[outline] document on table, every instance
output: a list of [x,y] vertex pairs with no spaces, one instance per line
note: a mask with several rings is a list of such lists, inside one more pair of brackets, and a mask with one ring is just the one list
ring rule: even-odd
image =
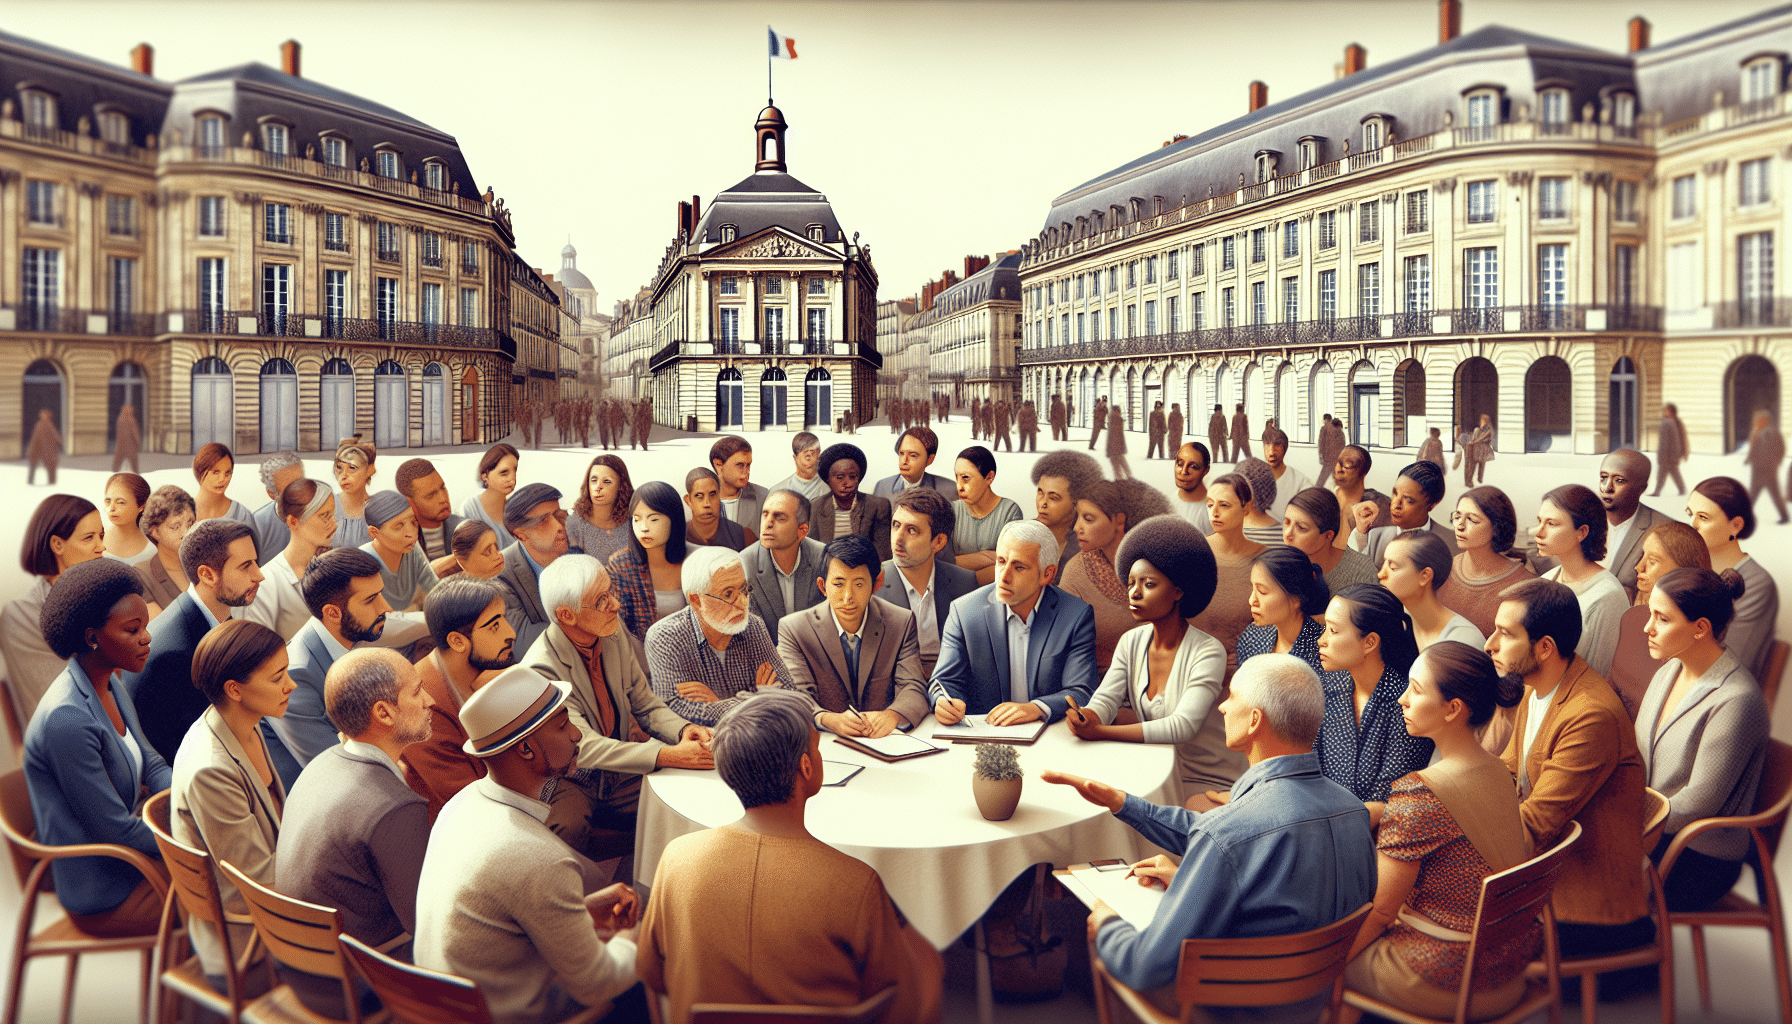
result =
[[836,741],[853,749],[859,750],[886,761],[895,761],[917,756],[942,752],[945,748],[909,733],[894,731],[880,738],[837,736]]
[[823,759],[824,773],[823,786],[841,786],[861,771],[864,766],[850,763],[833,761]]
[[1067,885],[1089,906],[1097,899],[1105,902],[1130,924],[1142,932],[1150,925],[1165,894],[1165,890],[1141,886],[1137,878],[1126,878],[1129,864],[1119,864],[1072,869],[1068,876],[1081,885],[1081,890]]
[[1049,723],[1043,719],[1007,726],[994,726],[987,724],[987,715],[967,715],[961,722],[950,725],[937,725],[933,736],[958,742],[997,742],[1017,744],[1030,744],[1037,740]]

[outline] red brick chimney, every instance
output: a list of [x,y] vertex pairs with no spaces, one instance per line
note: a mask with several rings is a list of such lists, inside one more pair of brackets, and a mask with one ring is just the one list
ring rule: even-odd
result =
[[688,235],[691,221],[691,211],[689,203],[681,201],[678,203],[675,232],[680,235]]
[[153,60],[154,54],[153,47],[146,43],[140,43],[131,50],[131,66],[137,72],[146,76],[153,76]]
[[964,276],[968,278],[988,266],[990,262],[990,257],[984,256],[967,255],[964,259]]
[[1367,65],[1366,49],[1359,44],[1353,43],[1345,47],[1343,73],[1347,76],[1364,70]]
[[1628,24],[1628,49],[1632,52],[1646,49],[1650,47],[1651,27],[1650,22],[1641,16],[1631,18]]
[[1255,112],[1268,104],[1268,89],[1266,84],[1260,81],[1254,81],[1249,84],[1249,112]]
[[282,43],[280,47],[282,69],[285,73],[294,77],[300,77],[300,43],[295,40],[289,40]]
[[1461,0],[1439,0],[1439,44],[1447,43],[1461,34]]
[[694,233],[696,226],[701,222],[700,203],[700,199],[697,195],[693,195],[690,205],[690,221],[691,231]]

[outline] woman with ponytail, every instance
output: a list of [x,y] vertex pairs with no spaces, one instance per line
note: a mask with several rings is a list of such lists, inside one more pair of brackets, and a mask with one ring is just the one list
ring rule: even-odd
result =
[[1463,616],[1444,606],[1439,600],[1438,590],[1450,578],[1453,559],[1448,547],[1433,533],[1415,530],[1401,533],[1387,546],[1377,581],[1399,600],[1413,622],[1415,642],[1421,651],[1437,643],[1448,640],[1457,641],[1479,649],[1485,644],[1486,636]]
[[1263,653],[1293,654],[1310,665],[1316,673],[1323,673],[1317,643],[1324,629],[1320,621],[1332,595],[1319,565],[1290,545],[1268,549],[1256,557],[1251,569],[1250,613],[1253,624],[1242,631],[1236,646],[1237,661],[1241,665],[1250,658]]
[[1394,595],[1378,586],[1357,585],[1332,598],[1325,614],[1324,630],[1319,643],[1326,711],[1314,748],[1324,775],[1351,790],[1368,806],[1373,821],[1378,823],[1393,781],[1427,765],[1434,748],[1431,740],[1408,735],[1397,701],[1408,685],[1408,672],[1418,654],[1410,619]]
[[[1478,648],[1447,639],[1426,648],[1411,668],[1408,684],[1398,702],[1408,732],[1435,745],[1437,759],[1393,782],[1377,835],[1378,883],[1371,913],[1355,940],[1344,981],[1353,990],[1422,1017],[1454,1018],[1468,943],[1442,937],[1473,930],[1483,879],[1522,863],[1529,854],[1517,794],[1504,763],[1479,745],[1475,733],[1492,720],[1498,707],[1516,707],[1524,688],[1514,677],[1501,678],[1489,656]],[[1505,1014],[1525,992],[1524,969],[1540,952],[1541,922],[1534,921],[1477,950],[1477,970],[1469,1000],[1469,1020],[1480,1020]]]
[[[1651,655],[1664,661],[1643,696],[1635,727],[1649,786],[1667,797],[1670,808],[1660,843],[1651,855],[1659,864],[1676,832],[1702,818],[1752,814],[1767,751],[1771,715],[1754,676],[1722,642],[1747,585],[1737,571],[1681,568],[1657,579],[1649,599],[1650,620],[1645,630]],[[1692,838],[1665,871],[1664,888],[1670,912],[1695,912],[1709,908],[1734,887],[1750,847],[1749,834],[1740,828],[1706,831]]]

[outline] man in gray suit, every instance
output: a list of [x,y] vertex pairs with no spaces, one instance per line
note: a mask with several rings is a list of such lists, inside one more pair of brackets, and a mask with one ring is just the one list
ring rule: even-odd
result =
[[273,729],[301,767],[338,742],[337,729],[327,715],[326,678],[331,666],[358,643],[378,640],[384,632],[386,614],[392,610],[383,595],[384,585],[379,558],[358,548],[335,548],[313,560],[299,585],[312,616],[286,646],[289,658],[288,675],[295,684],[284,716],[273,720]]
[[1641,503],[1651,475],[1652,464],[1648,457],[1634,450],[1621,449],[1609,453],[1601,463],[1597,493],[1607,513],[1607,569],[1619,580],[1633,601],[1637,593],[1636,569],[1642,555],[1644,538],[1656,525],[1669,521],[1667,516]]
[[949,502],[957,498],[956,484],[951,477],[943,477],[926,471],[937,458],[939,442],[936,432],[925,426],[912,426],[898,438],[895,449],[898,459],[898,474],[880,480],[874,487],[873,496],[892,499],[910,488],[921,487],[930,488],[940,493]]
[[516,633],[515,650],[526,651],[547,626],[552,617],[540,598],[539,581],[542,571],[560,556],[569,553],[582,553],[582,549],[570,548],[565,526],[567,513],[560,508],[561,493],[548,484],[532,483],[517,488],[504,504],[504,526],[517,540],[504,549],[504,565],[497,578],[506,586],[506,618]]
[[709,462],[718,479],[724,517],[750,530],[758,527],[767,489],[749,482],[753,448],[747,440],[736,435],[727,435],[717,440],[710,449]]
[[808,538],[811,505],[808,499],[796,491],[778,489],[765,498],[758,541],[741,551],[741,559],[752,588],[750,610],[763,620],[769,633],[776,637],[782,617],[818,604],[822,597],[814,582],[822,576],[824,544]]
[[890,545],[892,558],[883,564],[881,574],[882,584],[875,594],[896,607],[910,610],[915,616],[923,678],[930,679],[939,654],[941,630],[952,602],[978,588],[975,573],[937,556],[949,548],[949,539],[956,522],[952,505],[934,489],[915,486],[896,496],[893,502]]

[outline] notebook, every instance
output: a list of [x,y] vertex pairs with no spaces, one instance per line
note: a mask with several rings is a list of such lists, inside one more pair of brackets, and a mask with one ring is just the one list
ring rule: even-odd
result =
[[833,787],[842,786],[862,770],[864,766],[850,763],[834,761],[823,759],[824,775],[823,785]]
[[835,736],[836,742],[860,752],[887,762],[891,762],[943,752],[946,748],[906,732],[894,731],[881,738]]
[[1125,920],[1141,932],[1150,925],[1165,894],[1165,890],[1141,886],[1136,878],[1126,878],[1130,864],[1124,862],[1112,862],[1098,865],[1079,865],[1055,872],[1061,882],[1089,907],[1097,900],[1104,902]]
[[952,725],[937,725],[933,734],[935,738],[948,739],[954,742],[994,742],[1021,745],[1033,744],[1050,724],[1043,718],[1019,724],[1006,726],[992,726],[986,723],[987,715],[967,715],[963,720]]

